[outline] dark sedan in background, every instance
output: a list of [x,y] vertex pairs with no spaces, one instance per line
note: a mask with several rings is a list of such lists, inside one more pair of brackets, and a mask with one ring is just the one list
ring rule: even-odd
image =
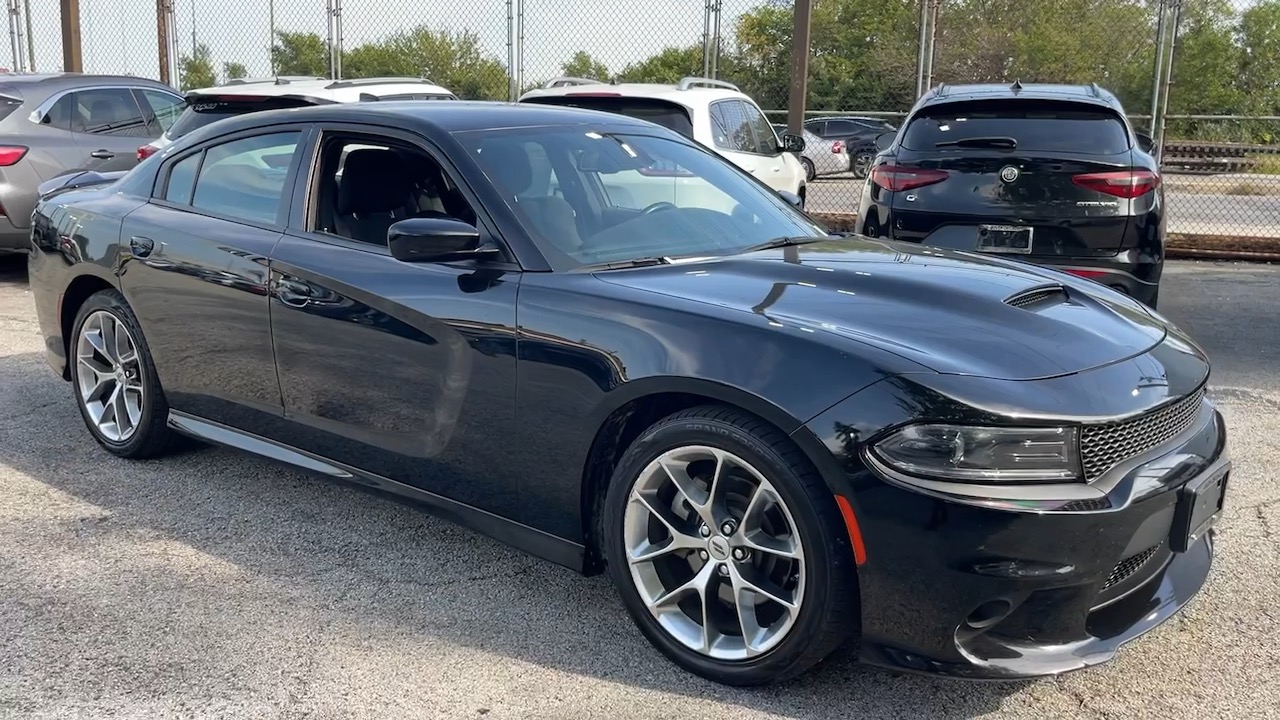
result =
[[916,103],[903,126],[875,159],[862,196],[858,224],[865,235],[1004,256],[1052,266],[1107,285],[1156,307],[1164,258],[1165,204],[1158,164],[1149,151],[1149,139],[1134,132],[1116,96],[1094,85],[1013,84],[944,86],[931,90]]
[[796,676],[849,642],[872,664],[962,677],[1009,678],[1065,672],[1106,661],[1120,646],[1174,615],[1199,590],[1211,567],[1214,533],[1230,471],[1223,418],[1205,396],[1210,364],[1196,344],[1152,310],[1102,285],[1033,265],[904,243],[833,236],[750,175],[675,132],[621,115],[534,105],[378,102],[252,113],[214,123],[185,136],[111,184],[51,190],[36,211],[29,277],[48,356],[94,441],[112,455],[138,459],[162,454],[182,435],[219,443],[412,501],[540,556],[590,574],[607,569],[639,631],[679,666],[720,682],[750,686]]
[[26,250],[30,243],[30,218],[38,197],[37,186],[67,173],[79,171],[114,172],[134,167],[138,145],[160,136],[184,108],[183,100],[171,87],[156,81],[129,76],[62,74],[0,74],[0,253]]

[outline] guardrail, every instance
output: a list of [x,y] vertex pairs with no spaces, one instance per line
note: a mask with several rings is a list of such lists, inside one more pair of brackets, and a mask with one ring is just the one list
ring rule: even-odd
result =
[[1247,173],[1280,167],[1280,145],[1257,145],[1187,141],[1166,142],[1163,163],[1164,169],[1196,174]]

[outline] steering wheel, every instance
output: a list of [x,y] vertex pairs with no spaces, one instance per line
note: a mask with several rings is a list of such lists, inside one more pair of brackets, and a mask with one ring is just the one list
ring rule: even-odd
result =
[[666,201],[660,201],[652,204],[643,209],[640,214],[643,215],[647,215],[670,209],[678,209],[678,206]]

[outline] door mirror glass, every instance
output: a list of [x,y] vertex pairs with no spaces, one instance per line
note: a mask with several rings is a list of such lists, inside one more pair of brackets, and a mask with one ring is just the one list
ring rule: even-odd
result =
[[896,132],[885,132],[875,137],[875,144],[878,151],[883,151],[888,149],[892,144],[896,136]]
[[784,152],[802,153],[806,146],[806,142],[803,136],[789,133],[784,133],[781,139],[782,148]]
[[479,232],[475,226],[461,221],[443,218],[411,218],[394,223],[389,228],[387,234],[388,247],[393,257],[404,262],[444,262],[472,258],[481,254]]

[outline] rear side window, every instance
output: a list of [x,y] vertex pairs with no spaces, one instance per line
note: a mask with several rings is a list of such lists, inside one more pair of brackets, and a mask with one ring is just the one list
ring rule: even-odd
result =
[[5,119],[22,105],[22,100],[17,98],[0,94],[0,120]]
[[291,131],[242,138],[211,147],[205,151],[185,158],[171,167],[163,199],[219,215],[272,225],[276,224],[284,205],[286,177],[301,137],[301,132]]
[[613,96],[568,95],[554,97],[532,98],[523,102],[582,108],[624,115],[654,123],[692,139],[694,134],[689,114],[683,106],[665,101],[639,98],[629,98]]
[[1048,103],[1025,100],[1017,101],[956,103],[927,108],[912,120],[903,135],[902,144],[907,150],[924,151],[956,147],[955,142],[973,141],[985,138],[1013,138],[1020,153],[1042,151],[1094,155],[1111,155],[1129,151],[1130,145],[1126,126],[1116,114],[1108,110],[1078,103]]
[[169,127],[168,135],[171,140],[176,140],[194,131],[219,120],[247,113],[278,109],[307,106],[315,104],[304,99],[279,97],[188,96],[184,113]]

